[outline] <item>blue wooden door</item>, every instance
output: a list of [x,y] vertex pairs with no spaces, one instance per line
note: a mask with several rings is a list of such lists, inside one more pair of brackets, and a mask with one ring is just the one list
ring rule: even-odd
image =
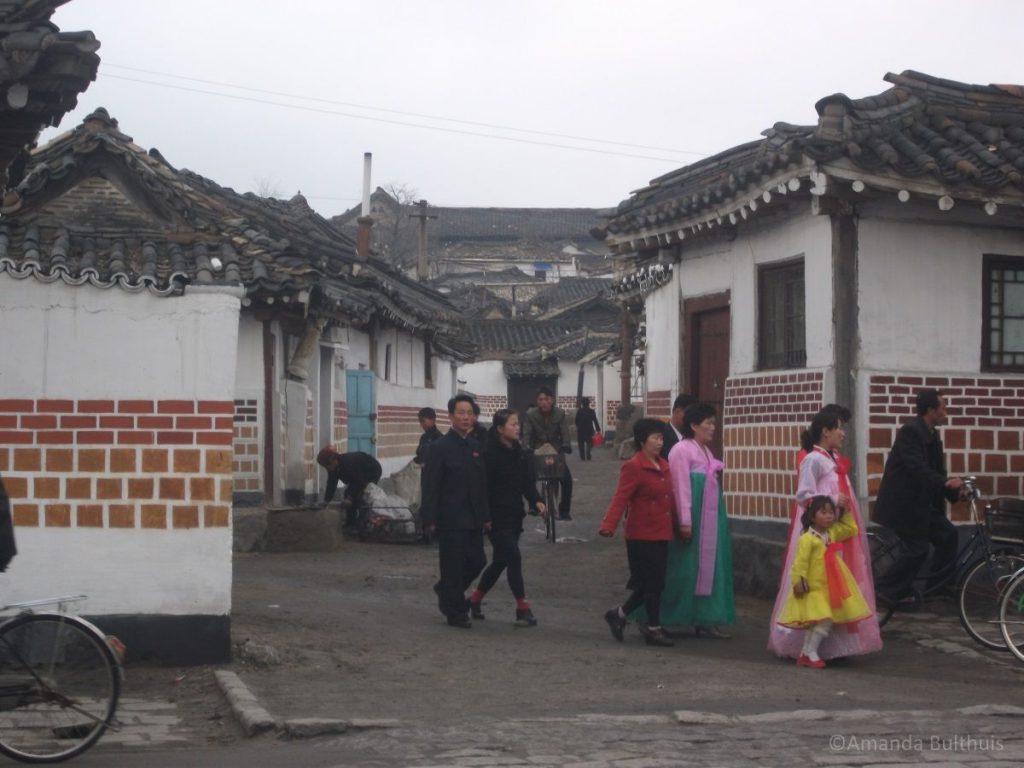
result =
[[348,417],[348,452],[359,451],[375,456],[376,450],[376,435],[375,431],[376,415],[375,390],[375,374],[371,371],[356,370],[346,372],[347,411]]

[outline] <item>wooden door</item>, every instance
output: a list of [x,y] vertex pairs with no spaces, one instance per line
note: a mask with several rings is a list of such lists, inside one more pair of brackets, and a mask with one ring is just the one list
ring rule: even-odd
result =
[[351,370],[346,372],[346,392],[348,423],[348,452],[359,451],[372,455],[376,455],[376,439],[375,424],[376,420],[375,397],[375,374],[368,370]]
[[716,456],[722,457],[722,422],[725,382],[729,374],[730,340],[730,315],[728,305],[695,313],[692,317],[693,347],[692,392],[699,400],[714,406],[718,414],[718,427],[712,449]]

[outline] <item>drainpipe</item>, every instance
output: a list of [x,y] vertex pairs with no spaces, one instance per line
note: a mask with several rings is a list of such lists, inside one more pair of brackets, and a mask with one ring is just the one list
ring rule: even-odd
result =
[[358,228],[357,239],[357,255],[360,260],[365,261],[369,260],[370,249],[371,231],[374,221],[370,213],[370,184],[372,157],[372,153],[366,152],[364,156],[363,191],[361,214],[357,219]]
[[326,322],[326,318],[311,318],[307,323],[306,330],[289,363],[286,372],[289,377],[295,380],[304,382],[308,379],[310,365],[314,352],[318,349],[321,335]]

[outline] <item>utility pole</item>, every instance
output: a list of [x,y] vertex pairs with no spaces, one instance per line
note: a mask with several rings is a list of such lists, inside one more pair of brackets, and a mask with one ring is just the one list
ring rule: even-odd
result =
[[417,264],[417,279],[421,282],[425,282],[429,276],[427,253],[427,219],[437,219],[437,216],[427,214],[427,208],[428,204],[425,199],[421,199],[417,204],[419,211],[416,213],[407,214],[411,218],[415,218],[420,220],[419,231],[419,248]]

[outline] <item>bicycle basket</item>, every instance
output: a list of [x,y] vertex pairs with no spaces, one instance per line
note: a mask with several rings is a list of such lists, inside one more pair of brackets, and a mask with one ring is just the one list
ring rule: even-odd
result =
[[533,457],[535,475],[537,480],[551,480],[555,479],[559,480],[564,477],[566,466],[564,453],[549,453],[541,454],[535,453]]
[[996,543],[1010,544],[1016,547],[1024,547],[1024,501],[1013,498],[992,499],[986,510],[985,523],[990,540]]

